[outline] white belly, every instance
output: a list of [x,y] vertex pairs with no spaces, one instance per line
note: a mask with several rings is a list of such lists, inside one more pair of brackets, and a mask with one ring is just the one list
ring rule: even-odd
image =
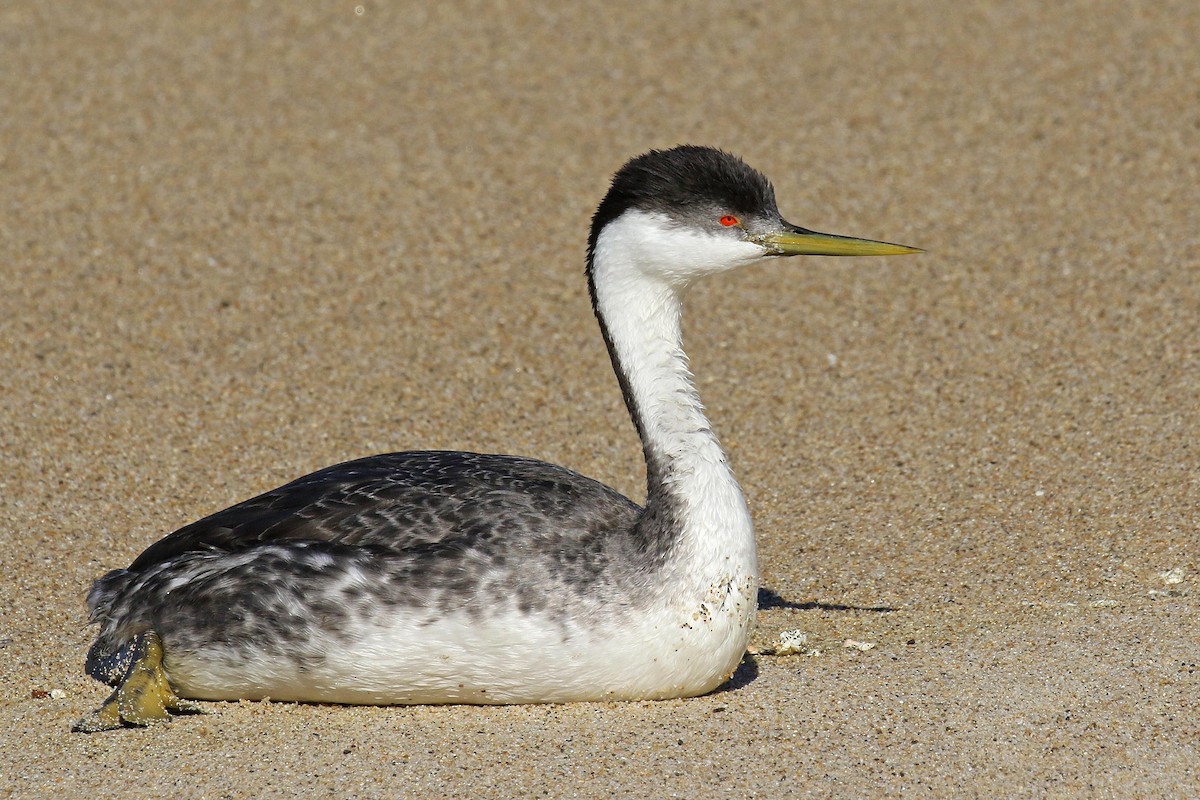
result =
[[525,614],[509,611],[477,620],[464,611],[435,617],[414,613],[383,616],[364,623],[352,638],[316,631],[303,646],[309,658],[294,658],[277,652],[167,649],[165,664],[171,683],[183,697],[214,700],[259,699],[360,704],[521,703],[655,699],[691,696],[711,691],[730,677],[744,654],[756,605],[757,582],[753,574],[718,579],[686,601],[675,599],[653,604],[643,612],[552,618],[542,611]]

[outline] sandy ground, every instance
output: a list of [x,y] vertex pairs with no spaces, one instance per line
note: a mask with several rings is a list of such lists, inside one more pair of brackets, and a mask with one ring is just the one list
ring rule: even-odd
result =
[[[1200,5],[1189,2],[714,3],[705,6],[643,1],[556,12],[551,4],[315,4],[7,3],[0,11],[0,527],[0,794],[19,797],[804,797],[894,796],[1200,797],[1200,56]],[[83,675],[85,587],[174,527],[316,467],[377,451],[438,447],[522,453],[569,465],[637,496],[644,473],[588,304],[581,273],[587,223],[612,171],[631,154],[684,141],[725,146],[773,176],[785,215],[806,227],[917,244],[930,252],[905,259],[808,260],[711,280],[689,296],[688,341],[700,386],[756,516],[767,599],[753,643],[761,649],[788,628],[807,632],[812,655],[749,657],[731,688],[691,701],[548,707],[347,708],[274,704],[210,704],[211,716],[92,737],[67,732],[107,691]]]

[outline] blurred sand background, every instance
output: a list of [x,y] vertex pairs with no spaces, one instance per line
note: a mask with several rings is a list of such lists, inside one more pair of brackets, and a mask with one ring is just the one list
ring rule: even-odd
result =
[[[544,3],[17,3],[0,8],[0,564],[0,795],[19,797],[869,797],[873,796],[1192,797],[1200,794],[1200,11],[1195,2],[621,3],[566,8]],[[84,676],[86,587],[172,528],[322,465],[383,450],[453,448],[535,455],[599,478],[640,499],[643,465],[589,308],[581,273],[588,220],[614,169],[634,153],[685,141],[735,150],[774,179],[784,215],[810,228],[921,245],[929,253],[904,259],[808,260],[714,279],[691,293],[686,331],[700,388],[756,516],[766,592],[754,646],[799,628],[818,655],[749,658],[731,689],[691,701],[555,707],[348,708],[275,704],[211,704],[212,716],[90,737],[67,732],[108,690]]]

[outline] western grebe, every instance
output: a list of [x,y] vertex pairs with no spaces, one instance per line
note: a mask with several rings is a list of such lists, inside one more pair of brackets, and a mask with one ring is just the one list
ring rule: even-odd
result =
[[117,688],[101,707],[74,725],[85,732],[156,722],[200,708],[183,699],[262,699],[360,704],[517,703],[661,699],[704,694],[729,679],[743,657],[757,606],[756,542],[745,500],[699,402],[681,344],[681,293],[690,280],[792,254],[882,255],[918,252],[910,247],[807,231],[782,220],[770,181],[732,155],[706,147],[682,146],[635,157],[619,170],[592,220],[585,265],[592,303],[648,466],[645,507],[567,468],[524,458],[459,452],[407,452],[373,456],[325,468],[179,529],[149,547],[129,565],[97,579],[87,598],[91,617],[101,630],[87,657],[87,673]]

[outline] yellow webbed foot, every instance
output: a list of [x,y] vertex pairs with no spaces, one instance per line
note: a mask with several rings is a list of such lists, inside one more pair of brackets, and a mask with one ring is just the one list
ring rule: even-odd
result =
[[145,726],[170,720],[171,713],[205,713],[199,706],[177,696],[168,681],[162,666],[163,651],[161,641],[155,632],[147,631],[136,636],[130,644],[130,662],[127,672],[113,692],[99,708],[77,721],[72,727],[72,731],[89,733],[119,728],[127,725]]

